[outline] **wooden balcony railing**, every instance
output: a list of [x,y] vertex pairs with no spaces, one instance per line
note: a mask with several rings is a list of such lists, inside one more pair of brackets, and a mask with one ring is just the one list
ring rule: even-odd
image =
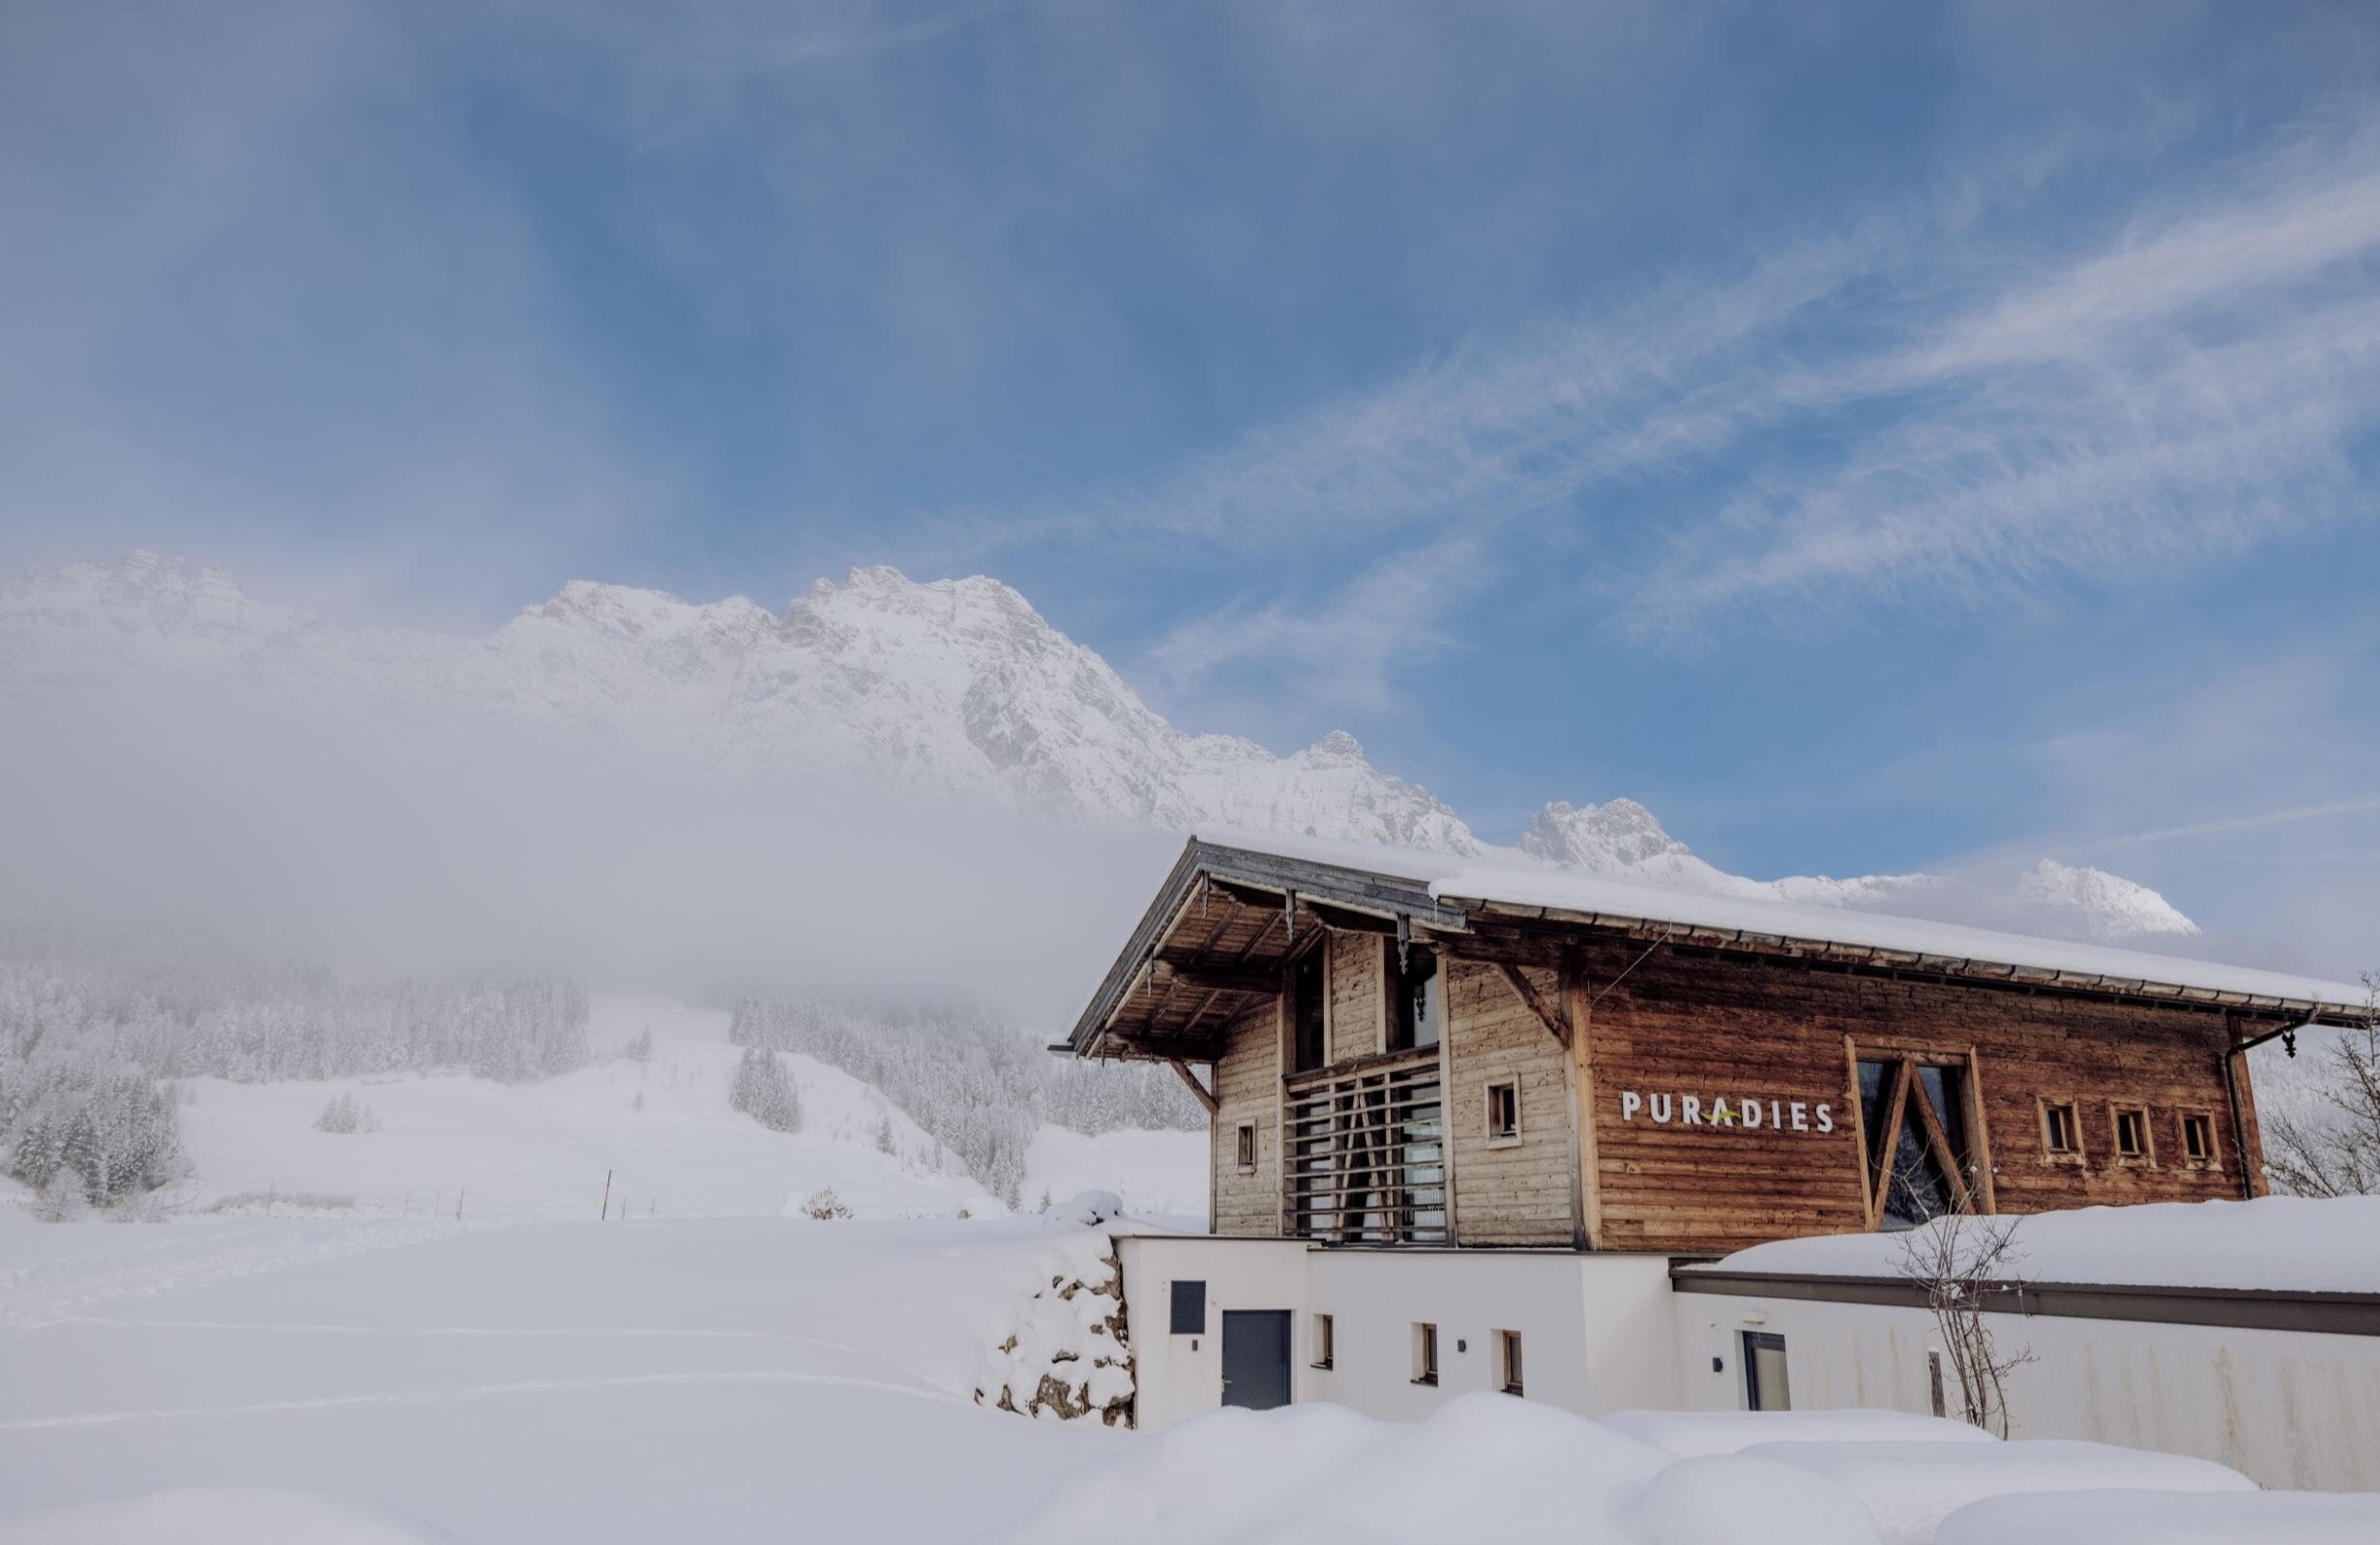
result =
[[1349,1068],[1326,1069],[1293,1078],[1287,1082],[1283,1201],[1285,1233],[1334,1243],[1402,1244],[1443,1243],[1448,1239],[1443,1094],[1437,1055],[1430,1051],[1369,1059]]

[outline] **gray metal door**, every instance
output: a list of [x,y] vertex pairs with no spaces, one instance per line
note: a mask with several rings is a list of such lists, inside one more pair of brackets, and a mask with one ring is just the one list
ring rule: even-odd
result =
[[1291,1313],[1287,1311],[1224,1311],[1221,1316],[1222,1404],[1265,1411],[1290,1403]]

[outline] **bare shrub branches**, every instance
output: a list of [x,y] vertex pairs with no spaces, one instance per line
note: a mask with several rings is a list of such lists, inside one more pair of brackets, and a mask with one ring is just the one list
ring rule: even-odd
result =
[[2330,1075],[2318,1092],[2321,1108],[2318,1116],[2279,1115],[2267,1122],[2266,1169],[2274,1183],[2297,1195],[2324,1197],[2380,1194],[2380,974],[2365,973],[2363,979],[2367,993],[2364,1026],[2346,1031],[2321,1051]]
[[2028,1348],[2007,1351],[1997,1344],[1986,1317],[1986,1301],[1994,1295],[2021,1292],[2021,1257],[2014,1247],[2015,1219],[1952,1212],[1901,1235],[1900,1275],[1924,1288],[1946,1355],[1959,1385],[1963,1418],[1974,1426],[2008,1437],[2009,1419],[2006,1381],[2010,1372],[2036,1359]]

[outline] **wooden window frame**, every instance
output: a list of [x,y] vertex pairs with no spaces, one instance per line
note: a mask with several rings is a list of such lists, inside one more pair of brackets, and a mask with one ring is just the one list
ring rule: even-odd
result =
[[1413,1326],[1412,1340],[1413,1385],[1436,1386],[1440,1382],[1438,1328],[1435,1323],[1416,1322]]
[[[2084,1168],[2088,1165],[2077,1102],[2071,1097],[2043,1095],[2038,1098],[2040,1133],[2042,1147],[2043,1162]],[[2069,1127],[2070,1147],[2062,1149],[2052,1146],[2049,1128],[2052,1111],[2063,1111]]]
[[1333,1314],[1316,1311],[1311,1317],[1309,1335],[1310,1368],[1319,1371],[1331,1371],[1335,1366],[1335,1323]]
[[[2110,1100],[2108,1104],[2111,1151],[2114,1163],[2121,1167],[2159,1168],[2151,1111],[2147,1102],[2131,1100]],[[2137,1116],[2142,1148],[2138,1153],[2127,1153],[2122,1141],[2122,1118],[2129,1113]]]
[[1253,1174],[1257,1171],[1259,1153],[1256,1122],[1249,1121],[1237,1123],[1235,1135],[1235,1165],[1239,1174]]
[[[1901,1127],[1912,1109],[1918,1112],[1923,1139],[1950,1182],[1957,1212],[1988,1216],[1997,1212],[1990,1136],[1984,1107],[1980,1058],[1974,1047],[1958,1050],[1910,1044],[1895,1037],[1863,1042],[1855,1033],[1845,1035],[1849,1124],[1857,1142],[1867,1230],[1879,1231],[1889,1191],[1878,1163],[1895,1153]],[[1973,1175],[1949,1147],[1948,1136],[1919,1084],[1918,1069],[1927,1066],[1957,1069],[1962,1075],[1960,1099]],[[1859,1072],[1862,1062],[1883,1063],[1889,1070],[1881,1104],[1886,1125],[1882,1147],[1874,1146],[1866,1122]]]
[[[1521,1145],[1523,1133],[1520,1079],[1514,1075],[1488,1080],[1484,1086],[1484,1131],[1485,1147],[1492,1149],[1513,1148]],[[1509,1133],[1499,1132],[1496,1120],[1496,1095],[1499,1091],[1510,1089],[1512,1095],[1513,1127]]]
[[[2176,1111],[2177,1151],[2182,1168],[2219,1172],[2224,1168],[2218,1126],[2211,1111],[2198,1108],[2184,1108]],[[2206,1151],[2203,1156],[2191,1154],[2189,1144],[2189,1128],[2193,1122],[2204,1123],[2206,1138]]]
[[[1498,1329],[1491,1332],[1495,1340],[1497,1361],[1496,1374],[1498,1390],[1506,1394],[1521,1398],[1525,1392],[1525,1358],[1521,1356],[1523,1345],[1520,1330]],[[1517,1375],[1514,1370],[1516,1362],[1520,1366]]]

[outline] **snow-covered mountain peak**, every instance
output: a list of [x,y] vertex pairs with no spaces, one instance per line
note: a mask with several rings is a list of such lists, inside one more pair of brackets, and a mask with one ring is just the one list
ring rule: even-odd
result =
[[1559,865],[1607,872],[1643,866],[1665,856],[1689,854],[1687,846],[1669,834],[1649,809],[1633,800],[1617,798],[1603,803],[1575,806],[1565,801],[1549,802],[1537,813],[1519,844],[1524,853]]
[[[1338,730],[1285,757],[1233,735],[1182,733],[1147,707],[1099,654],[1056,629],[1016,591],[988,576],[916,582],[891,567],[852,568],[840,584],[822,578],[778,615],[741,596],[704,604],[635,587],[574,580],[479,638],[334,627],[248,598],[229,574],[138,551],[114,564],[85,564],[0,588],[0,694],[140,684],[261,685],[368,711],[393,703],[426,715],[517,721],[593,735],[603,747],[755,779],[820,773],[1079,820],[1190,830],[1223,826],[1475,856],[1499,855],[1428,790],[1378,771],[1354,736]],[[1684,887],[1992,924],[2111,942],[2189,936],[2196,927],[2151,889],[2099,871],[2043,861],[2010,883],[1922,874],[1754,882],[1701,860],[1632,799],[1596,803],[1552,802],[1538,812],[1518,846],[1531,860]]]
[[2096,868],[2071,866],[2044,858],[2017,879],[2018,896],[2039,908],[2071,917],[2073,928],[2094,942],[2123,942],[2148,937],[2191,937],[2200,934],[2199,926],[2150,888]]

